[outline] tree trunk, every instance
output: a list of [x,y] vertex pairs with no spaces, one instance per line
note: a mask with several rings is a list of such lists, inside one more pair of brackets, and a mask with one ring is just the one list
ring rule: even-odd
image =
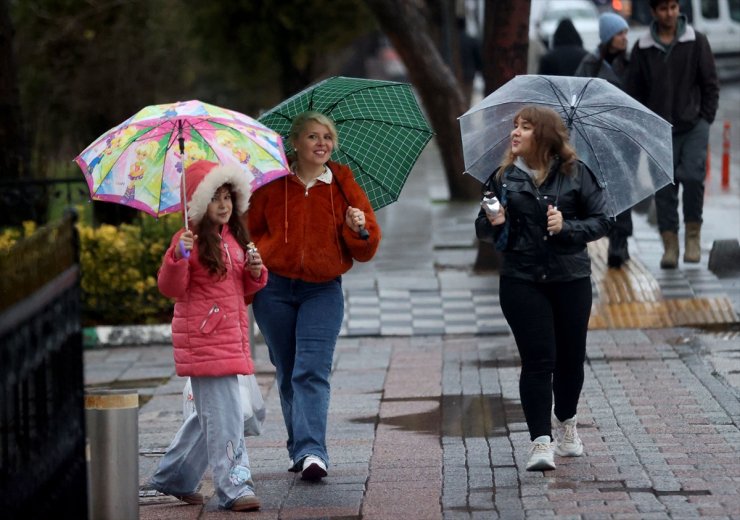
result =
[[517,75],[527,73],[527,60],[529,40],[528,35],[529,30],[530,0],[486,0],[484,16],[483,63],[483,73],[486,95],[492,92]]
[[[484,16],[483,61],[483,75],[485,83],[485,95],[489,94],[517,75],[527,73],[528,39],[530,8],[530,0],[486,0]],[[498,270],[501,263],[501,255],[491,244],[478,241],[478,251],[474,267],[476,271]]]
[[443,59],[432,37],[417,2],[388,0],[365,0],[386,35],[403,61],[411,81],[420,97],[428,118],[435,133],[448,183],[451,199],[456,200],[471,200],[480,197],[480,184],[470,176],[463,175],[464,165],[460,129],[457,118],[467,109],[462,92],[453,72]]
[[[0,0],[0,141],[2,148],[0,155],[0,180],[11,181],[19,181],[30,177],[29,164],[30,159],[27,139],[24,130],[14,53],[14,30],[9,10],[9,1]],[[32,220],[36,210],[45,212],[46,205],[26,195],[26,191],[16,187],[6,187],[0,197],[4,208],[0,215],[0,228],[7,226],[18,226],[25,220]]]
[[3,145],[3,151],[0,155],[0,178],[7,180],[16,180],[28,177],[29,154],[23,128],[19,93],[13,48],[13,39],[14,31],[9,11],[9,2],[5,0],[0,0],[0,72],[0,127],[0,141]]

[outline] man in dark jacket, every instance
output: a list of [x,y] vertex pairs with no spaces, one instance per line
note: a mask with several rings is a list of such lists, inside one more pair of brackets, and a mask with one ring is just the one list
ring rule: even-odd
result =
[[539,69],[538,73],[545,75],[572,76],[583,58],[587,53],[583,46],[582,40],[572,21],[567,18],[563,18],[559,23],[553,35],[552,45],[552,49],[542,56],[540,60]]
[[[623,89],[628,65],[627,53],[628,43],[627,34],[629,27],[623,17],[615,13],[606,12],[599,16],[599,29],[600,45],[595,53],[589,53],[584,57],[574,75],[582,77],[598,77],[608,81],[619,88]],[[629,259],[628,238],[633,232],[631,210],[628,209],[616,217],[614,224],[609,233],[609,242],[607,260],[609,267],[620,268],[625,261]]]
[[689,25],[686,17],[679,12],[679,3],[675,0],[649,0],[653,19],[649,33],[638,40],[633,48],[626,84],[626,91],[673,125],[674,184],[666,186],[657,192],[655,197],[658,226],[664,246],[661,268],[677,268],[679,255],[678,232],[679,227],[678,204],[678,190],[681,183],[683,190],[682,198],[685,229],[684,262],[699,263],[701,255],[700,232],[702,221],[706,156],[710,124],[714,121],[718,104],[719,88],[713,55],[706,36],[696,31]]

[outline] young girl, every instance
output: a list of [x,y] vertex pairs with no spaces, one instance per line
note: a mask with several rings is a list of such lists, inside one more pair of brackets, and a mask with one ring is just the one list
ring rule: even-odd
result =
[[251,192],[249,175],[234,166],[222,166],[200,159],[188,167],[185,173],[186,197],[189,222],[195,232],[182,230],[176,233],[164,256],[158,279],[159,290],[166,296],[176,299],[172,324],[172,335],[176,371],[179,376],[190,376],[196,412],[185,421],[167,450],[150,482],[152,488],[191,504],[204,504],[204,498],[196,489],[209,464],[213,467],[213,480],[220,508],[243,511],[259,509],[261,501],[255,496],[244,439],[242,410],[237,375],[254,373],[249,343],[247,306],[244,299],[264,287],[267,281],[267,271],[258,252],[248,253],[248,236],[240,217],[247,209]]

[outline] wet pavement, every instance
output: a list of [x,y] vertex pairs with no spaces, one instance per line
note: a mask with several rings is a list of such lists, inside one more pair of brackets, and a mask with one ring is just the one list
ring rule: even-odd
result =
[[[519,363],[515,345],[498,306],[496,273],[472,273],[475,256],[472,227],[476,204],[448,203],[434,144],[424,152],[398,202],[378,212],[384,234],[380,252],[372,262],[355,267],[344,279],[348,311],[335,355],[328,437],[330,457],[329,476],[320,483],[307,483],[287,470],[286,434],[266,348],[257,335],[254,361],[269,413],[262,436],[246,439],[262,510],[249,517],[271,519],[356,519],[635,518],[740,518],[740,327],[734,324],[740,311],[740,276],[718,278],[706,266],[713,240],[740,237],[740,190],[735,179],[729,191],[721,191],[717,174],[710,179],[702,240],[703,262],[668,272],[659,270],[660,242],[647,213],[635,213],[635,234],[629,241],[634,263],[620,281],[607,269],[599,269],[605,244],[594,244],[596,304],[589,337],[585,384],[578,412],[578,429],[586,447],[583,458],[557,458],[555,472],[525,472],[529,440],[518,397]],[[139,484],[144,485],[182,421],[182,378],[176,377],[166,326],[97,329],[97,346],[85,350],[85,376],[88,387],[136,388],[140,396],[139,431]],[[667,312],[664,324],[645,327],[598,326],[598,318],[615,312],[614,294],[642,294],[646,302],[674,302],[664,306],[679,309],[681,301],[724,302],[726,319],[711,329],[676,325],[675,316]],[[187,506],[172,498],[140,491],[141,519],[232,517],[238,513],[216,511],[213,500],[202,506]],[[639,290],[614,293],[610,286],[635,282]],[[210,498],[214,491],[207,475],[201,490]],[[740,172],[737,155],[733,159],[734,172]],[[737,109],[726,101],[725,114]]]

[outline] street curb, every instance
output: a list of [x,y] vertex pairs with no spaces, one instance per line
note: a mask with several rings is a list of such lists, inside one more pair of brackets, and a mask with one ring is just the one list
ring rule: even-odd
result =
[[87,349],[115,347],[118,346],[140,346],[163,345],[171,345],[171,328],[170,324],[159,324],[155,325],[104,326],[83,328],[83,346]]

